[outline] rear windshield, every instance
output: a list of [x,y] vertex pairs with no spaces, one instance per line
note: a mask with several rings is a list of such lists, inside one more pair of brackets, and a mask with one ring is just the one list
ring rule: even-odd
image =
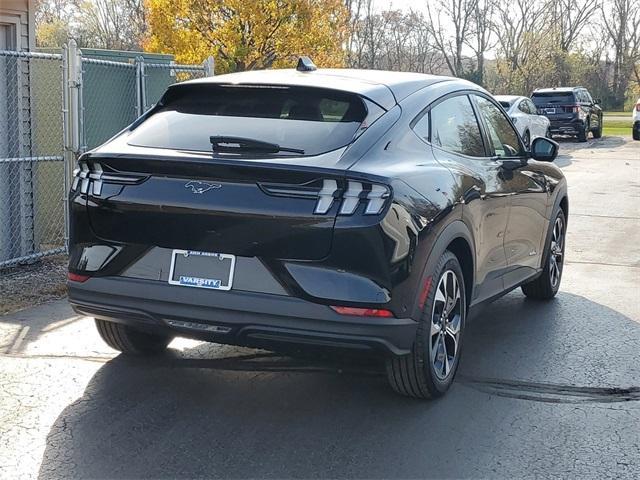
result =
[[552,104],[565,105],[574,104],[575,102],[573,93],[569,92],[564,93],[558,92],[546,92],[544,93],[534,93],[531,97],[535,105],[543,105]]
[[[127,140],[130,145],[192,151],[211,151],[210,136],[239,137],[276,144],[282,147],[304,151],[304,155],[315,155],[331,151],[349,144],[357,133],[372,121],[367,116],[367,108],[377,110],[377,116],[384,112],[380,107],[353,94],[318,88],[267,86],[209,85],[187,85],[170,89],[162,99],[160,109],[134,129]],[[292,153],[277,153],[283,155],[292,155]]]
[[511,103],[507,101],[499,101],[500,105],[506,110],[507,110],[511,107]]

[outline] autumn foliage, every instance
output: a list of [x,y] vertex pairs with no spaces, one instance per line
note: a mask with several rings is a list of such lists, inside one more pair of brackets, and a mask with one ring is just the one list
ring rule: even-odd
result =
[[338,67],[344,64],[343,44],[347,33],[348,12],[341,0],[146,0],[147,17],[149,32],[144,44],[146,51],[172,53],[179,63],[199,63],[211,54],[216,60],[216,73],[279,67],[292,67],[300,54],[310,55],[317,64],[324,67]]

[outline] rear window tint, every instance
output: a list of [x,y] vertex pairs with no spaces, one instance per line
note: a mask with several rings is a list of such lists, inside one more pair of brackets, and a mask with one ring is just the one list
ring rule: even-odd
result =
[[187,85],[170,89],[163,98],[159,110],[135,128],[128,139],[129,144],[138,146],[193,151],[211,151],[210,136],[240,137],[277,144],[283,147],[304,150],[304,155],[316,155],[340,148],[350,143],[358,133],[384,112],[380,107],[364,100],[357,95],[325,89],[300,87],[217,85]]
[[574,95],[570,92],[565,93],[555,92],[547,92],[543,93],[534,93],[531,97],[535,105],[547,105],[551,104],[566,105],[575,103]]
[[506,110],[509,110],[510,106],[511,108],[511,103],[506,101],[499,101],[500,105]]

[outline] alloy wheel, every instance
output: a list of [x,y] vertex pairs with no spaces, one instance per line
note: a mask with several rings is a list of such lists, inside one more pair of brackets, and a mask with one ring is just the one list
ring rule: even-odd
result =
[[432,312],[430,336],[431,348],[431,362],[437,377],[441,380],[446,379],[453,369],[459,350],[462,306],[460,288],[456,274],[451,270],[446,270],[441,276],[438,283]]
[[558,284],[560,280],[562,270],[564,251],[564,220],[559,216],[556,220],[553,228],[550,251],[550,265],[549,270],[551,285],[555,288]]

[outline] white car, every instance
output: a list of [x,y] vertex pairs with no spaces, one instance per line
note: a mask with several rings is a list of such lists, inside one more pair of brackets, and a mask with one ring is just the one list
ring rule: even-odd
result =
[[633,110],[632,115],[632,123],[633,121],[632,130],[632,135],[634,140],[640,140],[640,97],[636,103]]
[[537,137],[545,137],[550,138],[550,120],[545,116],[537,114],[537,109],[533,102],[528,98],[523,96],[497,95],[495,97],[503,107],[512,120],[523,140],[527,148],[531,145],[531,140]]

